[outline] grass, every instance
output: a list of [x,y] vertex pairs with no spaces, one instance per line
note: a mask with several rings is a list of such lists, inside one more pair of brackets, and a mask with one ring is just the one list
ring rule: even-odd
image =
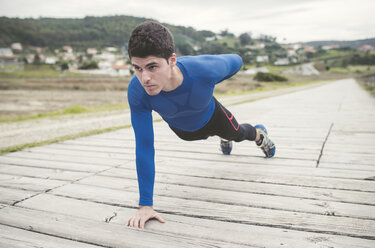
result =
[[105,104],[107,105],[93,106],[88,107],[84,106],[71,106],[59,111],[52,112],[48,113],[42,113],[40,114],[27,116],[11,117],[6,116],[0,117],[0,123],[4,123],[20,121],[30,120],[51,117],[56,117],[66,115],[76,114],[91,113],[106,111],[123,110],[128,108],[130,107],[126,104]]
[[375,97],[375,88],[371,87],[365,83],[360,80],[362,79],[358,79],[356,80],[361,87],[367,91],[374,97]]
[[88,75],[85,75],[74,73],[58,71],[55,70],[52,66],[48,65],[42,65],[26,64],[23,70],[17,70],[9,72],[0,72],[0,78],[48,78],[69,77],[84,77]]
[[345,67],[333,67],[328,71],[335,73],[373,73],[375,72],[375,66],[365,65],[351,65],[344,68]]

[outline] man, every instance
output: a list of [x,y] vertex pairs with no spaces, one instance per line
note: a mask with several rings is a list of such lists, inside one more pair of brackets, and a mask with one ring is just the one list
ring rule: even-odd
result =
[[135,71],[136,76],[132,78],[128,88],[128,99],[131,111],[131,118],[136,140],[136,163],[140,196],[139,209],[136,214],[127,221],[127,226],[142,228],[149,219],[155,218],[164,224],[163,218],[153,209],[153,193],[155,169],[154,160],[154,140],[152,116],[152,110],[157,111],[179,138],[190,141],[204,139],[216,135],[222,138],[220,144],[223,153],[229,155],[232,148],[232,140],[239,142],[245,140],[255,141],[269,159],[275,155],[275,145],[268,137],[267,132],[263,125],[258,125],[254,127],[249,124],[243,124],[239,125],[233,115],[212,96],[216,84],[234,75],[242,66],[242,59],[237,55],[232,54],[218,55],[187,56],[177,58],[174,52],[174,42],[170,30],[158,23],[149,21],[141,24],[134,29],[128,42],[128,54]]

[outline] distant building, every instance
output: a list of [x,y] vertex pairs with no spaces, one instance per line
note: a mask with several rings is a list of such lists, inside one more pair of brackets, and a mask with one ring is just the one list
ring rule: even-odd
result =
[[334,45],[328,45],[322,46],[323,51],[324,50],[328,50],[335,49],[340,47],[340,46],[336,44]]
[[265,55],[261,56],[257,56],[256,58],[256,62],[261,63],[268,63],[269,59],[268,55]]
[[57,57],[46,57],[45,60],[45,64],[52,64],[50,65],[56,64],[57,59],[55,58]]
[[13,52],[12,51],[10,48],[0,48],[0,57],[7,58],[13,58],[14,56]]
[[216,38],[216,36],[211,36],[213,37],[207,37],[206,36],[205,41],[214,41]]
[[111,61],[111,62],[115,61],[116,57],[116,55],[111,53],[105,52],[101,53],[103,54],[98,54],[94,55],[93,59],[96,60],[100,60]]
[[11,45],[11,49],[14,51],[22,51],[23,49],[21,43],[12,43]]
[[95,48],[87,48],[86,53],[87,51],[87,54],[93,55],[97,54],[97,49]]
[[290,49],[287,50],[287,55],[288,57],[297,56],[297,54],[295,50],[290,48]]
[[254,50],[259,50],[265,48],[265,44],[263,43],[258,43],[254,45],[247,45],[244,47]]
[[365,52],[369,51],[373,51],[374,49],[371,45],[367,45],[367,44],[362,46],[358,49],[361,51],[365,51]]
[[113,65],[112,69],[115,71],[110,74],[112,75],[125,76],[129,76],[130,74],[129,66],[125,65]]
[[287,58],[278,58],[274,63],[274,65],[280,66],[285,65],[289,65],[289,59]]
[[315,53],[316,52],[314,47],[312,46],[306,46],[308,45],[304,46],[304,52],[308,52]]
[[302,44],[300,43],[293,43],[295,44],[291,44],[290,47],[291,49],[295,51],[301,48],[302,48]]
[[32,63],[34,62],[35,54],[28,54],[26,57],[27,63],[31,64]]
[[115,53],[119,50],[118,49],[114,47],[106,47],[104,50],[108,52]]
[[245,71],[244,74],[253,75],[254,75],[259,72],[268,73],[270,72],[267,68],[263,67],[258,67],[256,68],[252,68]]
[[62,48],[64,52],[68,53],[72,53],[73,51],[72,47],[70,46],[63,46]]

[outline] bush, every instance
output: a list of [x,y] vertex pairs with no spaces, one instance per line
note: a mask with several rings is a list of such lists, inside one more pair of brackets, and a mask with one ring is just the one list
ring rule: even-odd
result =
[[83,65],[80,66],[79,69],[87,70],[92,69],[98,69],[98,64],[94,61],[93,61],[89,63],[84,62]]
[[276,74],[271,73],[257,72],[255,76],[254,75],[254,80],[259,81],[267,82],[280,81],[288,81],[288,79],[286,77]]

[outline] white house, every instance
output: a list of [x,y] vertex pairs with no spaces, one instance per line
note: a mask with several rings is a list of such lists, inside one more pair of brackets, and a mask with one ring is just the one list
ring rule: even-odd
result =
[[245,71],[244,74],[253,75],[254,75],[259,72],[268,73],[270,72],[267,68],[263,67],[258,67],[256,68],[252,68]]
[[0,48],[0,57],[12,58],[14,55],[11,49],[9,48]]
[[57,57],[53,57],[49,56],[45,58],[45,64],[52,64],[50,65],[56,64],[57,59],[55,58]]
[[15,51],[22,51],[23,48],[22,47],[21,43],[12,43],[11,45],[11,49]]
[[260,55],[256,57],[256,62],[261,63],[266,63],[270,60],[269,59],[268,55],[262,55],[262,56]]
[[289,65],[289,59],[287,58],[278,58],[274,63],[274,65],[280,66],[285,65]]
[[97,54],[97,49],[95,48],[87,48],[86,53],[87,51],[87,54],[93,55]]

